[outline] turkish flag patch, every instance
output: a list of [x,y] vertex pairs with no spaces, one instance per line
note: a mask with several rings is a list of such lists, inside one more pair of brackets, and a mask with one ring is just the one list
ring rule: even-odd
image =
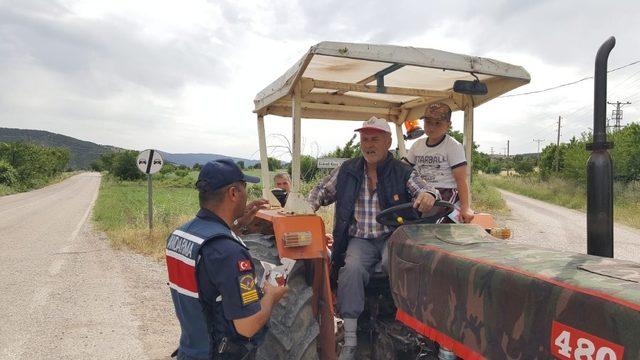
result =
[[238,270],[242,272],[252,270],[252,264],[250,260],[241,260],[239,261],[238,262]]

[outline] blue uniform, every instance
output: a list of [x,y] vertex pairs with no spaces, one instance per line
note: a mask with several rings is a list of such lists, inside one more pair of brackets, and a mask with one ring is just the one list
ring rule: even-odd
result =
[[[197,261],[197,281],[200,293],[200,301],[203,307],[209,332],[212,351],[215,352],[221,340],[225,338],[237,345],[254,347],[259,345],[263,340],[267,330],[266,325],[250,339],[237,333],[233,324],[233,320],[249,317],[261,311],[260,301],[262,294],[256,282],[255,268],[249,251],[240,238],[231,232],[229,235],[220,236],[205,243],[200,250],[200,256]],[[219,217],[204,208],[197,216],[204,221],[227,225]]]
[[244,338],[236,333],[231,320],[250,316],[260,311],[259,301],[261,294],[255,283],[254,267],[247,249],[242,242],[229,228],[224,221],[208,210],[202,209],[194,219],[173,232],[167,241],[166,257],[170,287],[176,313],[182,329],[178,358],[201,359],[211,358],[221,339],[225,337],[239,344],[248,343],[257,346],[264,336],[265,328],[251,339]]

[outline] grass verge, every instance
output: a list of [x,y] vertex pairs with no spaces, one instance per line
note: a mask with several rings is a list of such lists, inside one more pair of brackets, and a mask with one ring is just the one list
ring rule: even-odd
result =
[[158,259],[163,258],[166,238],[174,229],[194,216],[199,208],[196,190],[192,188],[184,188],[164,186],[154,183],[153,196],[153,215],[154,229],[150,232],[148,225],[147,185],[145,181],[135,182],[119,182],[108,176],[104,176],[102,182],[99,195],[94,210],[93,217],[99,229],[105,232],[115,248],[128,248],[145,255]]
[[472,200],[472,207],[474,211],[488,213],[494,215],[503,215],[508,214],[509,210],[505,202],[497,189],[489,184],[484,177],[478,175],[474,175],[471,186]]
[[0,184],[0,196],[3,196],[13,194],[17,192],[17,191],[10,187],[6,185],[2,184]]
[[[518,176],[506,177],[491,175],[483,175],[479,176],[486,183],[492,186],[540,200],[565,207],[582,211],[586,211],[586,185],[557,178],[552,178],[544,182],[536,177],[522,177]],[[640,228],[640,219],[637,215],[640,211],[640,181],[625,183],[618,182],[614,183],[614,220],[633,227]]]

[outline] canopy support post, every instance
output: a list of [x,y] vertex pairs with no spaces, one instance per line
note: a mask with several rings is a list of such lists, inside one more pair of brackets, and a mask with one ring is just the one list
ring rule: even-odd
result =
[[471,96],[466,96],[464,103],[464,116],[463,139],[463,146],[465,151],[465,155],[467,163],[467,181],[470,187],[472,179],[472,161],[473,139],[473,132],[474,128],[473,124],[474,118],[474,113],[473,100]]
[[405,141],[403,135],[402,124],[396,124],[396,134],[398,145],[398,150],[400,157],[401,158],[406,157],[407,153]]
[[399,114],[398,121],[396,124],[396,134],[398,145],[398,149],[400,158],[406,157],[407,155],[406,145],[405,140],[403,134],[402,126],[406,119],[408,115],[409,111],[408,109],[402,109],[401,113]]
[[292,169],[292,192],[296,193],[300,191],[301,171],[300,161],[301,153],[301,87],[299,82],[295,85],[292,97],[292,163],[291,161]]
[[262,115],[257,115],[258,133],[259,140],[260,162],[261,167],[262,187],[262,197],[265,199],[269,199],[270,189],[271,188],[270,181],[270,176],[268,166],[268,157],[267,152],[265,131],[264,116]]

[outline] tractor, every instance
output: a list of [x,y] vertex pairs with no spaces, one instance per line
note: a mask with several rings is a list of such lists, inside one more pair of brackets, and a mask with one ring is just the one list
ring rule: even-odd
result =
[[[612,37],[597,51],[595,83],[594,142],[590,147],[592,154],[588,164],[588,254],[568,253],[530,246],[490,235],[496,221],[488,214],[479,214],[472,224],[434,224],[435,220],[453,210],[447,203],[437,203],[431,214],[419,214],[403,205],[382,211],[376,220],[396,228],[388,240],[389,274],[374,273],[366,290],[366,309],[359,320],[359,358],[386,359],[436,359],[441,348],[440,358],[487,359],[588,359],[607,360],[640,359],[640,264],[613,259],[612,171],[605,126],[606,75],[607,58],[616,41]],[[277,264],[281,257],[297,260],[288,280],[289,293],[273,312],[265,342],[258,350],[257,359],[335,359],[341,350],[340,320],[335,313],[330,274],[330,251],[322,218],[311,211],[300,191],[301,122],[302,118],[362,121],[376,115],[395,125],[398,158],[406,155],[405,137],[416,135],[415,123],[429,103],[442,102],[464,113],[464,146],[471,178],[474,108],[531,81],[526,69],[499,61],[424,48],[333,42],[322,42],[314,46],[284,74],[256,95],[255,101],[261,159],[263,197],[269,200],[272,208],[260,211],[245,240],[255,259]],[[271,192],[264,121],[266,115],[292,117],[292,188],[283,207]],[[255,261],[259,277],[261,266]],[[409,135],[403,135],[404,124]]]

